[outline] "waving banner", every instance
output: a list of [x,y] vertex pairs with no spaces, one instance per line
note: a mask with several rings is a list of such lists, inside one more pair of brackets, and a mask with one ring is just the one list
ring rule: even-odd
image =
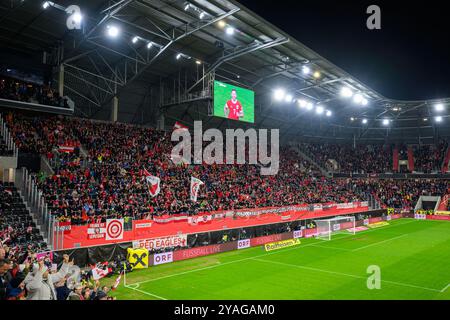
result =
[[204,184],[202,181],[194,177],[191,177],[190,196],[191,201],[196,202],[197,202],[198,191],[199,191],[200,186]]
[[145,169],[143,170],[148,187],[149,193],[152,196],[150,197],[155,197],[159,194],[160,190],[160,178],[157,177],[152,175]]

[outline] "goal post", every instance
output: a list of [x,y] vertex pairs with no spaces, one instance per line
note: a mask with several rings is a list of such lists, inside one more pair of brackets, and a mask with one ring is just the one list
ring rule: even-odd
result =
[[314,220],[317,228],[316,237],[318,239],[327,240],[331,240],[332,234],[343,233],[343,232],[348,233],[355,234],[355,216],[343,216],[341,217],[336,217],[329,219],[324,219]]

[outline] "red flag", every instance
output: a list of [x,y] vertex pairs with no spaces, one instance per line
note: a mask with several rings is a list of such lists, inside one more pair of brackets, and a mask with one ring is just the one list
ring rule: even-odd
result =
[[115,290],[118,286],[120,283],[122,275],[123,272],[121,272],[115,281],[114,285],[110,288],[113,290]]
[[148,187],[149,192],[152,197],[155,197],[159,194],[160,190],[160,178],[157,177],[152,175],[144,168],[143,173],[145,177]]
[[173,130],[177,130],[179,129],[184,130],[188,130],[188,128],[189,127],[185,126],[179,122],[177,122],[179,121],[175,122],[173,129]]

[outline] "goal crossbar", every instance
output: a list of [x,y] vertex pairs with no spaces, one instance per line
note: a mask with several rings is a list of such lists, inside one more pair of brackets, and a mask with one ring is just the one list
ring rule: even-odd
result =
[[336,217],[328,219],[322,219],[314,220],[317,228],[316,238],[324,240],[331,240],[332,235],[343,232],[355,234],[355,216],[339,216],[341,217]]

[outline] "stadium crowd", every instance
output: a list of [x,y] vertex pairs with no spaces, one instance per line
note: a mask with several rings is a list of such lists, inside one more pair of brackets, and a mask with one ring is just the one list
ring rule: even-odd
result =
[[2,77],[0,80],[0,98],[10,100],[25,102],[39,104],[54,106],[68,108],[67,99],[60,96],[58,92],[53,90],[47,85],[38,85],[7,77]]
[[[379,146],[373,145],[353,147],[349,145],[308,143],[303,143],[299,145],[299,149],[321,166],[332,172],[355,173],[359,173],[366,174],[392,172],[392,152],[390,146]],[[336,161],[337,167],[333,166],[333,160]]]
[[[33,150],[47,156],[53,166],[54,174],[48,175],[41,173],[36,176],[36,180],[46,199],[50,212],[62,220],[69,220],[74,224],[102,221],[108,218],[131,217],[135,219],[151,218],[155,216],[183,213],[194,214],[199,212],[248,208],[280,206],[304,203],[350,202],[367,200],[369,195],[375,195],[383,205],[411,207],[421,194],[432,194],[446,189],[447,181],[435,182],[362,179],[332,179],[324,177],[294,151],[286,148],[280,151],[280,172],[274,176],[261,176],[256,165],[176,165],[169,159],[173,144],[170,140],[170,134],[150,128],[118,123],[97,122],[75,118],[56,117],[35,117],[31,119],[14,112],[5,117],[19,147]],[[341,171],[356,168],[357,172],[383,172],[392,166],[391,149],[379,146],[358,147],[354,149],[336,145],[301,144],[300,148],[321,164],[326,163],[327,159],[340,159]],[[143,173],[144,169],[161,179],[161,193],[153,199],[149,194]],[[197,203],[189,200],[190,176],[194,176],[205,182]],[[76,146],[69,152],[59,152],[63,145]],[[81,145],[85,151],[80,153]]]

